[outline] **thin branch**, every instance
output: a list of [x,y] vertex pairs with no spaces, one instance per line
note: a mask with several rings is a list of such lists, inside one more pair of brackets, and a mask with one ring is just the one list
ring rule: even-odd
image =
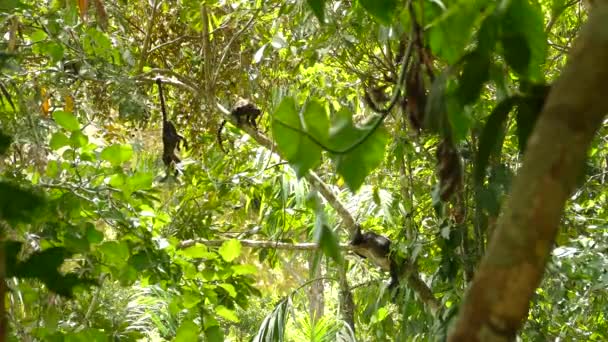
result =
[[141,73],[146,62],[149,51],[150,45],[151,36],[153,27],[156,22],[156,18],[158,7],[158,0],[154,0],[153,5],[151,18],[149,19],[145,37],[142,49],[138,67],[137,66],[138,73]]
[[[318,249],[319,247],[317,243],[293,243],[273,241],[245,240],[239,240],[242,246],[253,248],[271,248],[281,250],[304,251],[313,251]],[[190,247],[196,244],[200,244],[211,247],[220,247],[227,240],[216,240],[194,239],[185,240],[180,243],[177,248],[182,249]],[[354,250],[355,248],[348,244],[342,244],[338,247],[342,250]]]

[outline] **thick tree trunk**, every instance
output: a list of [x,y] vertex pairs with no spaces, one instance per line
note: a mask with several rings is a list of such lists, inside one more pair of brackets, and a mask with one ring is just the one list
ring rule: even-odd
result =
[[608,109],[608,0],[598,1],[571,52],[569,62],[560,78],[555,82],[536,126],[530,138],[521,169],[514,181],[511,193],[504,206],[488,249],[470,287],[448,341],[512,341],[526,319],[531,298],[540,282],[551,251],[565,203],[575,186],[585,161],[588,148]]

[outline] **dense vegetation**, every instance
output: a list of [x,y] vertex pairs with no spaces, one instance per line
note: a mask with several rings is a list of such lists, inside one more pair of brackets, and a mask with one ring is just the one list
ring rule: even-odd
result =
[[[608,1],[527,0],[167,1],[58,1],[4,0],[0,2],[0,330],[0,341],[355,341],[508,341],[518,337],[527,341],[574,340],[608,340],[608,284],[607,127],[602,120],[608,109]],[[359,229],[388,237],[399,283],[395,292],[386,287],[388,276],[372,258],[359,258],[372,247],[348,244]],[[161,80],[169,119],[188,142],[178,151],[180,162],[164,165],[161,104],[156,80]],[[230,112],[241,97],[262,109],[256,127],[242,123]]]

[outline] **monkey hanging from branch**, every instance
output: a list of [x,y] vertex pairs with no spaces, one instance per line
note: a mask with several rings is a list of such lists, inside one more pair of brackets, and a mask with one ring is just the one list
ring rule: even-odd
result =
[[363,258],[367,258],[375,264],[385,271],[389,272],[391,279],[388,288],[391,292],[399,283],[399,278],[403,263],[397,262],[396,256],[391,253],[391,240],[386,237],[370,231],[363,233],[361,231],[361,227],[357,224],[355,233],[349,244],[354,247],[354,253]]
[[164,179],[168,178],[171,167],[175,167],[174,175],[177,176],[179,172],[176,165],[181,162],[181,161],[176,154],[175,150],[181,150],[180,143],[181,142],[184,148],[188,148],[187,141],[184,137],[178,134],[174,124],[168,120],[166,111],[161,79],[157,77],[156,82],[158,86],[159,94],[161,105],[161,109],[163,117],[162,133],[163,149],[162,159],[167,169],[167,173]]
[[[245,124],[250,126],[257,130],[257,119],[261,114],[261,110],[254,104],[248,100],[240,98],[236,103],[231,110],[230,114],[234,119],[238,126]],[[221,123],[218,129],[217,134],[217,138],[219,146],[223,153],[227,153],[223,146],[222,142],[221,133],[227,121],[225,118]]]

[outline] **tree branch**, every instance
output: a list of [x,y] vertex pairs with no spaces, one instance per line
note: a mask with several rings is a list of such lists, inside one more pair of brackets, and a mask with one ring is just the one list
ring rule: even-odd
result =
[[514,180],[511,193],[505,203],[487,252],[482,261],[466,296],[455,325],[447,341],[512,341],[528,315],[529,303],[540,282],[550,255],[566,200],[575,189],[577,180],[582,170],[590,144],[608,109],[606,98],[608,91],[608,11],[608,0],[596,1],[596,5],[574,45],[568,62],[562,74],[553,86],[533,132],[530,136],[520,172]]
[[[346,208],[315,172],[309,171],[305,177],[310,184],[320,193],[341,218],[343,226],[348,230],[351,237],[356,229],[356,221]],[[423,303],[428,306],[432,313],[437,313],[442,304],[438,301],[434,296],[432,291],[421,278],[419,274],[416,270],[408,270],[406,280],[407,284],[416,292]],[[270,139],[255,129],[246,125],[238,126],[236,120],[232,117],[227,109],[218,103],[215,104],[224,115],[225,119],[243,130],[261,145],[271,151],[277,151],[276,147]],[[356,251],[361,248],[348,245],[346,249]]]

